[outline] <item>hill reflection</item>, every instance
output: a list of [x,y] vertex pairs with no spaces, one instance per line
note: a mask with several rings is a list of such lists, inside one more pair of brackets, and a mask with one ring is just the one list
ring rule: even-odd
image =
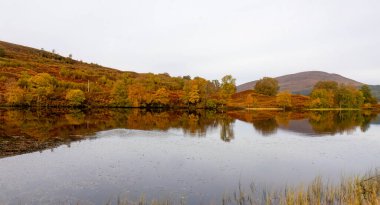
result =
[[326,111],[292,112],[264,111],[258,111],[254,112],[250,111],[236,111],[228,113],[235,118],[247,122],[252,123],[253,127],[264,136],[268,136],[276,133],[278,129],[287,130],[305,135],[325,136],[352,132],[356,130],[359,126],[362,132],[364,132],[368,130],[372,122],[376,123],[378,113],[376,113],[369,111]]

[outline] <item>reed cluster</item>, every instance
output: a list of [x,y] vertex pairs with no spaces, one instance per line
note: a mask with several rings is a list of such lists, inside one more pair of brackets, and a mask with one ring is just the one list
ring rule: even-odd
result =
[[[278,191],[271,191],[264,189],[260,189],[252,184],[249,188],[245,189],[239,184],[238,188],[235,192],[228,194],[224,194],[219,204],[226,205],[299,205],[338,205],[342,204],[349,205],[375,205],[380,204],[380,172],[376,171],[361,177],[343,178],[339,184],[335,184],[326,182],[320,177],[315,178],[310,184],[306,186],[302,185],[290,187],[286,187]],[[181,205],[188,204],[183,198],[179,200],[166,199],[164,200],[147,200],[143,194],[138,201],[123,200],[119,199],[117,205],[168,205],[179,204]],[[216,203],[208,203],[212,205]]]

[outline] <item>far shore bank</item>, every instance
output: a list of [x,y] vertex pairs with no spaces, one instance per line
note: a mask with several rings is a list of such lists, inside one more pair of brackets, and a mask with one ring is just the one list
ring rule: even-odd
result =
[[226,106],[217,108],[201,107],[126,107],[104,106],[48,106],[18,106],[0,105],[0,108],[7,109],[48,109],[52,108],[63,109],[85,109],[83,110],[90,109],[136,109],[159,110],[213,110],[217,111],[234,110],[260,111],[363,111],[380,111],[380,105],[371,107],[353,108],[295,108],[290,108],[268,107],[248,107]]

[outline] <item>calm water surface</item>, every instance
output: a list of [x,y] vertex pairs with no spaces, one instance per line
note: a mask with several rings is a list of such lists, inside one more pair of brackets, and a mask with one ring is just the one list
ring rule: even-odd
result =
[[223,193],[233,193],[241,182],[243,187],[248,187],[253,181],[257,187],[273,189],[310,182],[317,176],[333,182],[339,182],[340,177],[363,174],[380,166],[380,122],[378,114],[353,112],[290,113],[278,112],[255,112],[237,111],[222,113],[199,111],[173,111],[111,110],[74,111],[62,110],[36,111],[14,110],[1,110],[0,143],[1,147],[0,170],[0,204],[79,204],[106,204],[109,200],[116,202],[117,198],[125,198],[138,199],[143,193],[148,198],[185,198],[188,203],[193,204],[206,203],[212,201],[219,203]]

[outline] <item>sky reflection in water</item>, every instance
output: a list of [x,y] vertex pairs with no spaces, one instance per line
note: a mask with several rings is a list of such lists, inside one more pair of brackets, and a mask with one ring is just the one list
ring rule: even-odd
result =
[[[1,110],[3,123],[1,129],[2,143],[3,157],[0,161],[0,203],[20,204],[50,204],[60,202],[76,202],[80,201],[84,204],[106,204],[110,198],[124,197],[137,198],[143,193],[150,197],[156,198],[185,196],[191,203],[205,202],[213,199],[218,200],[224,192],[234,192],[240,181],[246,188],[253,182],[260,187],[276,188],[291,184],[307,183],[319,175],[329,180],[338,181],[342,175],[362,174],[380,165],[380,153],[379,120],[374,113],[270,113],[236,111],[227,113],[197,112],[151,112],[135,110],[101,110],[88,112],[56,111],[48,113],[39,113],[27,111]],[[32,146],[28,144],[44,144],[57,148],[47,149],[39,149],[38,145]],[[10,151],[10,143],[18,144],[22,151]],[[29,146],[34,153],[17,155],[28,152]],[[53,137],[52,133],[59,133]]]

